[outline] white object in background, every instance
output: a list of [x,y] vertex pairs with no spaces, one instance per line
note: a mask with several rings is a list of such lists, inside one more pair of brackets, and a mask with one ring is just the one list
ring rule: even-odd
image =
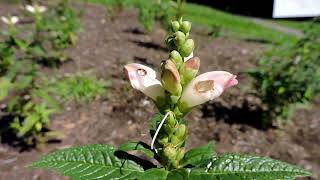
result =
[[320,0],[274,0],[273,13],[273,18],[286,18],[305,17],[313,17],[320,16]]

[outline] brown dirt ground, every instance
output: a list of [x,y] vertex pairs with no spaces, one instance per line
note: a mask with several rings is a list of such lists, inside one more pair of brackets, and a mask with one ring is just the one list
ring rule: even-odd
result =
[[[148,134],[148,121],[156,110],[149,99],[139,92],[132,90],[125,78],[122,69],[125,64],[131,62],[137,62],[158,68],[161,60],[165,59],[167,54],[163,40],[166,32],[158,28],[148,34],[143,33],[137,19],[137,13],[133,10],[126,10],[116,15],[115,20],[111,21],[106,15],[106,9],[92,5],[87,5],[85,14],[82,19],[83,27],[78,44],[67,51],[74,60],[65,64],[59,69],[47,72],[49,75],[71,73],[82,71],[92,71],[100,77],[111,81],[112,85],[108,90],[107,98],[98,98],[90,103],[72,104],[66,105],[65,111],[52,117],[52,128],[64,132],[66,137],[62,143],[48,144],[46,149],[42,151],[32,150],[19,152],[19,149],[11,147],[5,144],[0,144],[0,179],[20,180],[41,179],[52,180],[65,178],[43,170],[28,170],[25,166],[42,155],[56,149],[77,145],[91,143],[105,143],[118,145],[132,139],[145,141],[149,144],[151,140]],[[190,148],[201,145],[213,140],[217,141],[216,148],[219,153],[228,152],[240,152],[267,156],[302,166],[315,174],[314,180],[320,175],[320,153],[319,149],[320,135],[318,128],[320,124],[320,99],[316,100],[311,110],[300,110],[296,115],[293,122],[287,125],[281,130],[270,128],[266,130],[261,129],[261,113],[255,107],[257,100],[249,95],[248,89],[249,79],[239,72],[254,65],[252,65],[262,51],[266,49],[266,45],[252,42],[226,38],[211,39],[201,33],[201,28],[196,28],[192,35],[198,45],[194,53],[201,58],[201,72],[212,70],[226,70],[239,74],[240,85],[232,89],[214,102],[208,103],[196,109],[188,115],[189,129],[189,139],[186,147]],[[20,11],[5,4],[0,4],[0,15],[10,12]]]

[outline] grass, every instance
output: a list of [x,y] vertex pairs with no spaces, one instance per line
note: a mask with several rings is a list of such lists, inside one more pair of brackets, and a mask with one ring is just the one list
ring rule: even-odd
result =
[[218,26],[222,27],[222,29],[227,31],[231,33],[235,36],[240,38],[249,39],[253,39],[273,42],[275,43],[279,43],[283,41],[290,41],[298,39],[295,36],[264,27],[264,26],[257,24],[250,20],[244,17],[234,15],[208,7],[200,5],[190,4],[186,4],[185,9],[186,17],[197,24],[205,25],[210,26]]
[[[232,36],[237,38],[264,41],[275,43],[281,43],[285,41],[293,41],[298,40],[296,36],[265,27],[256,23],[245,17],[230,14],[213,8],[194,4],[188,3],[184,6],[185,16],[186,18],[196,24],[210,27],[215,26],[221,27],[223,31],[225,31]],[[283,20],[279,21],[274,21],[281,25],[300,30],[306,26],[308,22],[304,23],[297,22],[291,21],[286,21]],[[145,0],[123,0],[124,5],[128,7],[133,7],[140,3],[147,3],[151,1]],[[93,3],[101,4],[106,6],[114,4],[115,0],[87,0],[88,2]]]
[[301,21],[285,20],[274,20],[272,21],[280,25],[285,26],[290,28],[295,29],[302,31],[309,27],[311,23],[311,21]]
[[83,101],[88,101],[100,96],[105,96],[107,92],[107,88],[109,84],[109,82],[98,78],[90,74],[78,73],[79,74],[74,74],[69,76],[65,76],[57,79],[52,79],[51,81],[47,81],[47,86],[50,92],[52,92],[58,96],[63,102],[68,102],[74,100],[78,102]]

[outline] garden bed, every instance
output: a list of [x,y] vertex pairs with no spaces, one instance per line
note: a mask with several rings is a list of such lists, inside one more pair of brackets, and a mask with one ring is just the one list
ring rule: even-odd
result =
[[[45,73],[52,75],[90,71],[111,82],[107,97],[96,98],[93,102],[76,103],[66,104],[62,111],[52,118],[52,129],[65,133],[65,139],[60,143],[49,143],[43,151],[39,151],[18,146],[14,147],[9,144],[0,144],[0,179],[27,179],[63,179],[62,177],[40,170],[30,170],[24,167],[43,154],[58,148],[68,147],[73,145],[103,143],[118,145],[132,139],[144,141],[150,143],[151,139],[147,131],[148,121],[156,109],[152,107],[152,102],[139,92],[132,90],[123,73],[123,66],[130,62],[136,62],[159,68],[160,61],[166,59],[167,54],[163,40],[167,32],[158,28],[148,34],[143,33],[137,20],[137,13],[133,10],[125,10],[116,15],[113,21],[107,16],[104,8],[86,4],[86,11],[82,20],[83,30],[79,35],[79,42],[67,51],[73,60],[66,63],[56,70],[42,69]],[[261,113],[259,109],[259,102],[247,92],[250,80],[240,72],[252,66],[259,56],[269,45],[227,38],[227,37],[214,39],[202,33],[203,29],[195,27],[192,36],[197,43],[196,54],[201,60],[201,73],[210,70],[226,70],[239,75],[240,85],[234,88],[215,101],[201,106],[188,115],[189,129],[189,140],[186,144],[188,148],[201,145],[211,140],[216,141],[217,152],[242,152],[253,154],[264,155],[302,166],[318,175],[320,171],[320,132],[317,128],[320,124],[320,99],[314,101],[314,107],[310,110],[300,110],[296,115],[293,122],[288,124],[282,130],[271,128],[263,129],[261,123]],[[10,12],[18,12],[17,8],[1,3],[0,8],[0,15],[4,15]],[[1,119],[0,124],[5,120]]]

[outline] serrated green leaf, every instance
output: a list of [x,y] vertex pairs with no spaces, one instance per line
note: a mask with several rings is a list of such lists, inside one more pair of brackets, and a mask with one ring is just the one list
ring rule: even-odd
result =
[[133,142],[130,142],[123,144],[119,147],[119,150],[127,152],[130,151],[140,151],[146,154],[148,157],[153,158],[154,156],[155,155],[153,150],[150,149],[152,148],[148,145],[142,142],[137,142],[131,141]]
[[182,167],[189,165],[191,165],[197,167],[204,163],[211,161],[214,156],[216,155],[214,151],[214,142],[212,141],[206,145],[196,148],[192,149],[186,153],[184,157],[181,162]]
[[63,175],[68,176],[76,180],[82,180],[101,179],[105,180],[114,179],[135,179],[139,176],[144,172],[143,168],[138,165],[132,161],[128,160],[121,160],[114,155],[116,149],[109,145],[86,145],[86,146],[70,148],[62,150],[57,151],[46,156],[35,162],[30,166],[33,168],[42,168],[59,172]]
[[312,174],[299,167],[291,165],[287,163],[276,160],[266,157],[253,156],[249,155],[230,154],[226,154],[219,157],[215,157],[210,163],[203,167],[199,168],[192,169],[189,175],[190,180],[206,179],[217,180],[249,180],[253,179],[264,180],[271,180],[278,179],[289,180],[299,176],[308,176]]
[[163,169],[153,168],[154,169],[150,169],[146,171],[140,176],[139,175],[138,180],[166,180],[169,172],[167,170]]

